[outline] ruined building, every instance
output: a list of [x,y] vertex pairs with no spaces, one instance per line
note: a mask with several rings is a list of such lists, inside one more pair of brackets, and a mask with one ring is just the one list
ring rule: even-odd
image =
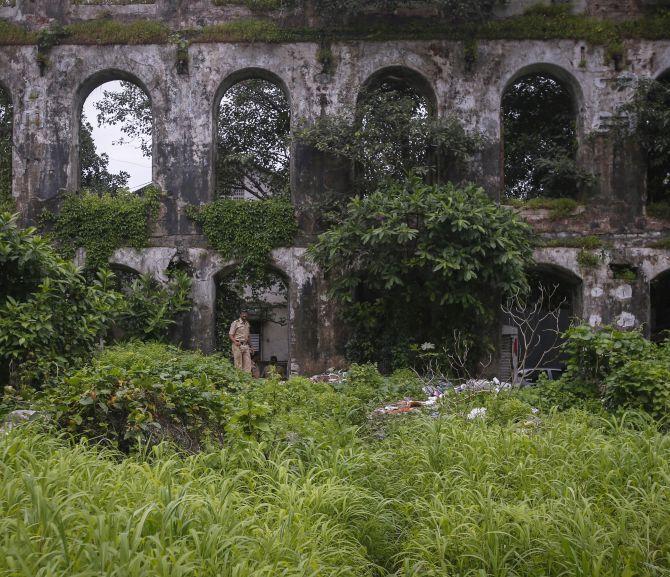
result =
[[[614,140],[607,128],[619,105],[631,95],[620,81],[636,76],[659,78],[670,71],[670,31],[632,32],[612,46],[569,31],[543,34],[540,30],[504,34],[505,27],[475,41],[402,33],[399,38],[329,37],[325,62],[323,40],[276,36],[232,41],[225,36],[191,34],[186,44],[175,40],[177,32],[260,17],[248,8],[210,0],[156,0],[143,3],[60,0],[5,0],[0,6],[0,84],[13,102],[12,193],[25,222],[30,222],[64,190],[79,189],[79,125],[83,102],[93,89],[110,79],[130,80],[150,96],[153,120],[153,180],[164,192],[159,218],[148,249],[117,249],[111,263],[162,278],[169,265],[179,259],[192,272],[194,309],[185,329],[191,345],[210,351],[214,342],[216,278],[232,266],[211,249],[184,207],[210,201],[214,193],[215,111],[224,92],[242,79],[261,78],[277,84],[289,100],[292,125],[355,107],[358,95],[370,82],[387,74],[403,75],[428,97],[437,115],[455,114],[468,127],[485,133],[488,143],[472,176],[497,200],[504,189],[501,103],[505,90],[528,74],[548,74],[565,86],[577,117],[578,164],[596,175],[596,190],[582,206],[559,218],[546,209],[522,209],[545,242],[535,253],[538,274],[561,284],[570,295],[570,312],[592,325],[611,324],[622,328],[643,327],[649,334],[670,326],[670,251],[659,247],[670,230],[669,223],[648,216],[646,208],[646,165],[635,145]],[[301,230],[295,245],[274,251],[273,263],[288,287],[286,348],[276,348],[294,371],[311,372],[339,363],[337,310],[326,296],[326,284],[304,252],[316,232],[310,199],[347,181],[340,163],[296,143],[291,151],[291,193]],[[624,21],[641,17],[646,1],[580,0],[571,9],[586,18]],[[172,32],[161,39],[143,39],[139,25],[137,36],[114,39],[109,22],[144,22],[158,20]],[[535,2],[510,0],[496,12],[496,18],[514,18]],[[87,32],[58,38],[56,24]],[[18,30],[54,30],[27,40]],[[579,238],[598,237],[598,247],[581,247]],[[306,27],[315,13],[308,11],[300,17]],[[287,15],[271,13],[267,18],[287,19]]]

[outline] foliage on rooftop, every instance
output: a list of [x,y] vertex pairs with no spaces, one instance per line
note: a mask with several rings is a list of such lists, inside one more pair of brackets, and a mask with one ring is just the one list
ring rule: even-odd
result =
[[[670,11],[661,11],[624,22],[615,22],[572,13],[563,6],[532,7],[522,15],[500,19],[478,18],[449,18],[446,10],[442,17],[391,17],[382,15],[366,14],[343,21],[335,20],[311,27],[289,25],[262,14],[256,14],[252,17],[210,25],[199,29],[172,31],[163,23],[150,20],[123,22],[106,17],[63,26],[63,37],[58,43],[92,45],[123,44],[164,44],[170,41],[171,32],[177,32],[195,42],[203,43],[226,42],[319,42],[326,32],[331,39],[380,41],[391,40],[427,40],[440,39],[460,41],[477,39],[504,40],[538,40],[571,39],[586,41],[592,44],[620,47],[622,41],[629,38],[666,39],[670,37]],[[37,43],[39,33],[7,21],[0,21],[0,45],[28,45]],[[255,3],[270,8],[274,1],[264,0]]]

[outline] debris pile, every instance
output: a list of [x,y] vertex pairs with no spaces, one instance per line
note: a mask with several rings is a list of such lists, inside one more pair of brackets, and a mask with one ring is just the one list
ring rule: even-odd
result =
[[433,396],[424,401],[409,399],[405,399],[374,410],[372,414],[375,415],[395,415],[413,412],[417,411],[423,407],[435,405],[438,398]]
[[329,368],[325,373],[318,374],[310,377],[310,381],[315,382],[333,384],[342,384],[346,379],[347,375],[347,371],[338,371],[333,368]]
[[461,393],[462,392],[475,392],[486,391],[499,392],[504,389],[508,389],[512,388],[512,384],[508,382],[502,382],[497,378],[494,377],[492,380],[484,379],[470,379],[458,386],[454,387],[455,392]]

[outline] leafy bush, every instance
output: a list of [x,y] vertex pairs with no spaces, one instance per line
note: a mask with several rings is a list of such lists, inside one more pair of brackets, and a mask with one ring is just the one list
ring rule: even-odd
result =
[[18,227],[16,219],[8,214],[0,214],[0,268],[3,273],[3,282],[0,286],[0,382],[41,388],[50,376],[60,373],[70,365],[84,362],[99,343],[112,332],[125,338],[166,339],[168,327],[174,324],[176,315],[190,309],[190,279],[183,273],[177,271],[165,287],[146,277],[139,278],[120,292],[117,288],[116,276],[103,268],[92,281],[82,275],[72,262],[63,260],[50,245],[31,228],[24,230]]
[[586,325],[569,328],[565,335],[566,339],[563,349],[567,356],[567,372],[562,376],[562,381],[572,381],[589,389],[603,391],[605,379],[614,371],[624,365],[632,359],[646,358],[653,349],[654,345],[643,337],[640,331],[622,331],[609,327],[593,328]]
[[16,218],[6,213],[0,215],[0,268],[4,274],[0,289],[0,381],[29,385],[39,385],[47,375],[60,371],[70,363],[82,360],[88,356],[102,336],[106,334],[116,314],[120,295],[111,290],[111,275],[102,271],[94,282],[89,282],[82,276],[73,263],[61,259],[46,241],[37,235],[33,228],[23,230],[18,227]]
[[230,402],[228,393],[246,386],[249,380],[232,367],[227,359],[214,355],[206,357],[199,353],[185,352],[171,346],[133,342],[126,345],[114,346],[95,357],[86,365],[69,373],[56,385],[48,390],[40,401],[40,406],[53,413],[56,422],[79,437],[100,440],[127,451],[135,447],[140,443],[154,443],[167,439],[191,450],[197,449],[209,436],[220,437],[227,420]]
[[168,338],[168,329],[175,324],[178,315],[190,311],[193,303],[190,298],[191,279],[184,271],[175,271],[166,284],[162,286],[150,275],[141,275],[133,280],[129,286],[122,288],[124,297],[115,321],[115,328],[119,330],[123,339],[133,339],[162,341]]
[[273,198],[260,201],[242,201],[220,198],[213,202],[199,207],[189,206],[189,216],[199,224],[212,247],[221,253],[224,258],[239,261],[239,274],[242,279],[253,280],[264,276],[272,249],[292,244],[297,228],[292,204],[285,199]]
[[599,413],[603,411],[603,406],[597,390],[571,378],[565,378],[558,380],[548,380],[543,375],[535,386],[525,387],[514,391],[514,395],[521,400],[545,412],[556,410],[563,411],[573,408],[577,408],[594,413]]
[[[371,356],[357,361],[391,363],[391,358],[380,358],[378,341],[387,337],[393,342],[405,345],[408,337],[416,343],[428,341],[440,344],[440,339],[458,329],[471,336],[489,322],[500,297],[525,288],[525,267],[531,255],[530,228],[513,212],[495,205],[482,191],[473,186],[457,189],[453,184],[428,186],[416,176],[407,180],[389,184],[363,198],[357,197],[350,202],[340,222],[322,235],[310,249],[312,256],[328,275],[334,296],[341,301],[344,314],[352,328],[352,338],[360,351],[371,351]],[[478,339],[479,351],[472,351],[473,362],[487,344]],[[360,341],[361,336],[373,339],[368,346]]]
[[605,380],[604,404],[611,410],[623,409],[628,410],[644,410],[657,419],[668,419],[670,415],[670,358],[667,350],[664,354],[654,358],[640,359],[633,357],[610,373]]

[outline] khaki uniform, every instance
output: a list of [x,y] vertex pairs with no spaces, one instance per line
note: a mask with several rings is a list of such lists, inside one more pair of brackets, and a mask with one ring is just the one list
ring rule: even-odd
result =
[[251,354],[251,348],[249,343],[250,327],[249,322],[238,319],[231,324],[229,332],[230,337],[234,340],[232,348],[234,363],[235,368],[251,373],[252,369]]

